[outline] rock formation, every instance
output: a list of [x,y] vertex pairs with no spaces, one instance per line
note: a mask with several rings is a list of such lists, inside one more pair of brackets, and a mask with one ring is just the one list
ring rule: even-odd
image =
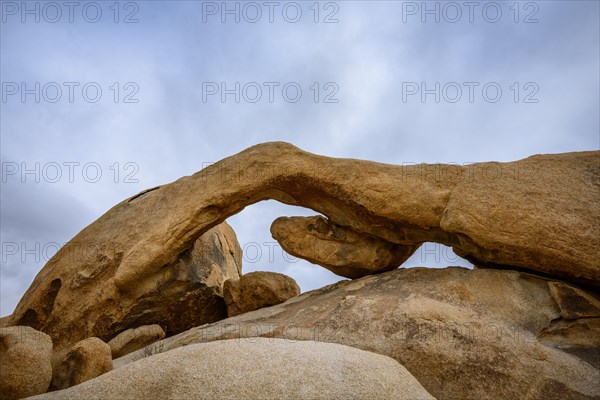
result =
[[133,351],[138,350],[165,337],[165,331],[158,325],[154,324],[131,329],[123,332],[111,340],[108,344],[110,347],[113,358],[121,357],[132,352]]
[[[144,219],[158,217],[151,212],[139,214],[136,219],[126,218],[128,208],[136,206],[136,198],[125,201],[125,209],[114,208],[85,229],[59,251],[43,268],[21,300],[12,317],[11,323],[29,325],[50,335],[53,339],[56,353],[55,360],[61,360],[70,347],[79,341],[91,337],[97,337],[108,342],[118,334],[128,329],[156,323],[164,326],[169,334],[174,334],[205,323],[217,321],[228,316],[222,296],[222,285],[225,280],[239,277],[241,269],[241,251],[234,232],[227,224],[221,224],[189,243],[190,247],[181,251],[174,260],[150,278],[131,283],[125,292],[115,285],[115,261],[122,259],[128,247],[125,237],[143,228]],[[168,235],[161,238],[161,243],[167,244]]]
[[51,386],[55,389],[65,389],[82,383],[89,380],[97,377],[112,370],[112,359],[110,346],[98,338],[92,337],[81,341],[71,348],[55,371]]
[[[561,317],[563,313],[579,313],[579,301],[571,301],[568,309],[562,309],[549,286],[561,283],[521,272],[486,269],[472,270],[454,267],[442,269],[417,268],[399,269],[350,281],[345,281],[298,296],[280,305],[251,312],[191,330],[160,342],[164,351],[195,343],[255,336],[338,343],[389,356],[397,360],[437,399],[514,399],[518,398],[545,399],[593,399],[600,395],[600,372],[594,360],[598,360],[600,329],[591,321],[600,321],[600,314],[570,321]],[[140,351],[113,361],[117,369],[140,358]],[[577,327],[561,327],[563,333],[556,336],[557,326],[575,323],[590,325],[590,331]]]
[[52,342],[49,336],[26,326],[15,326],[11,327],[0,327],[0,400],[14,400],[46,392],[51,382],[52,376],[51,358],[52,350]]
[[[308,207],[325,215],[335,223],[394,243],[412,245],[428,241],[452,246],[456,253],[481,266],[525,269],[544,273],[569,281],[600,288],[600,256],[597,251],[600,234],[600,205],[597,198],[600,151],[533,156],[517,162],[501,163],[480,163],[462,167],[451,165],[396,166],[364,161],[316,156],[284,143],[268,143],[255,146],[210,166],[195,174],[143,195],[132,206],[127,201],[116,206],[110,213],[132,214],[129,218],[150,213],[157,218],[145,218],[142,229],[129,236],[125,242],[127,248],[115,274],[115,286],[125,291],[140,280],[156,274],[204,231],[259,200],[275,199],[288,204]],[[164,242],[165,235],[173,240]]]
[[0,320],[0,328],[5,326],[9,326],[10,325],[10,321],[12,317],[12,315],[8,315],[4,317],[1,317]]
[[300,289],[295,280],[290,277],[280,273],[259,271],[242,275],[239,280],[229,280],[224,283],[223,292],[225,302],[227,306],[228,316],[233,316],[265,307],[271,306],[282,303],[295,296],[300,295]]
[[[145,191],[121,202],[75,236],[41,270],[9,318],[0,320],[0,326],[26,325],[48,334],[54,342],[53,362],[55,375],[75,343],[91,337],[115,343],[128,340],[116,336],[130,329],[159,323],[168,338],[113,361],[119,369],[47,398],[111,393],[107,381],[151,370],[157,361],[203,350],[199,348],[176,349],[183,345],[247,336],[261,336],[334,342],[392,357],[409,370],[430,393],[440,399],[511,399],[515,398],[586,399],[599,398],[600,276],[600,151],[533,156],[520,161],[504,163],[489,162],[462,166],[444,164],[399,166],[313,155],[286,143],[260,144],[169,184]],[[299,291],[287,280],[241,277],[241,250],[233,231],[224,221],[250,204],[269,199],[309,208],[325,217],[279,218],[272,225],[272,234],[286,250],[343,276],[355,279],[289,299]],[[426,241],[451,246],[455,253],[473,262],[478,269],[395,269]],[[48,341],[18,354],[19,342],[3,338],[2,357],[12,361],[14,375],[1,375],[8,394],[31,373],[31,365],[45,364]],[[140,391],[140,397],[163,392],[174,370],[167,370],[167,377]],[[184,367],[184,374],[174,388],[186,386],[195,374]],[[47,370],[25,390],[41,391]],[[329,360],[321,360],[316,375],[326,373]],[[287,299],[285,303],[250,312],[245,311]],[[243,380],[255,373],[251,368],[245,368]],[[215,324],[226,316],[247,312]],[[130,387],[120,382],[113,390]]]
[[[16,308],[11,323],[31,326],[50,334],[59,347],[66,346],[60,332],[73,332],[68,345],[88,336],[97,336],[107,341],[124,329],[169,319],[175,306],[180,309],[186,305],[216,303],[216,296],[200,294],[177,278],[177,262],[204,233],[250,204],[267,199],[308,207],[324,214],[334,223],[396,244],[412,246],[431,241],[451,246],[456,253],[482,266],[536,271],[596,288],[600,287],[600,258],[597,249],[600,232],[600,206],[597,198],[600,151],[534,156],[518,162],[473,164],[469,166],[441,165],[394,166],[365,161],[316,156],[284,143],[268,143],[255,146],[168,185],[148,190],[118,204],[73,238],[47,263]],[[222,257],[235,258],[236,251],[232,234],[224,225],[211,232],[225,245]],[[195,324],[219,319],[225,311],[215,304],[183,314],[188,318],[212,310],[197,318]],[[173,321],[172,334],[193,327]],[[164,307],[165,298],[177,303]]]
[[383,272],[396,268],[410,257],[419,246],[415,245],[401,245],[392,243],[367,234],[363,234],[351,229],[342,227],[320,216],[314,217],[281,217],[275,220],[271,227],[271,233],[286,252],[320,265],[341,276],[349,278],[357,278],[379,272]]
[[255,339],[249,340],[231,340],[192,345],[147,358],[70,389],[34,397],[39,400],[111,399],[133,398],[138,399],[245,399],[278,400],[282,399],[307,400],[321,399],[410,400],[428,400],[433,399],[410,373],[393,359],[380,355],[337,344],[313,342],[290,342],[279,339]]

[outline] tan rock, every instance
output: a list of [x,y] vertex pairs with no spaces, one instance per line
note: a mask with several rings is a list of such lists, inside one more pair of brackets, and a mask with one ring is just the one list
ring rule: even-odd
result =
[[138,350],[165,337],[165,332],[159,325],[153,324],[127,330],[118,335],[110,341],[108,343],[111,349],[112,357],[115,358],[121,357],[132,352],[133,351]]
[[288,276],[280,273],[259,271],[242,275],[239,280],[229,280],[225,282],[223,289],[224,299],[227,306],[228,315],[232,316],[282,303],[295,296],[300,295],[300,289],[295,280]]
[[10,322],[12,317],[12,315],[6,315],[8,316],[1,317],[0,320],[0,327],[9,326],[10,326]]
[[278,339],[255,338],[251,340],[231,340],[202,344],[195,344],[144,359],[70,389],[38,396],[34,399],[132,399],[244,399],[253,400],[284,399],[305,400],[326,399],[340,400],[353,399],[425,400],[433,399],[410,373],[396,361],[388,357],[337,344],[304,341],[294,342]]
[[[337,159],[313,155],[286,143],[267,143],[253,147],[170,184],[144,192],[118,204],[73,238],[43,268],[17,306],[12,322],[33,327],[48,333],[60,349],[90,335],[109,340],[117,333],[135,326],[167,322],[167,335],[182,330],[193,317],[194,323],[215,321],[222,317],[225,306],[217,296],[197,293],[176,278],[175,263],[208,230],[249,205],[262,200],[275,199],[288,204],[308,207],[326,216],[336,224],[400,245],[414,246],[427,241],[449,245],[458,254],[481,266],[537,271],[574,283],[600,288],[600,255],[597,250],[600,233],[600,203],[597,198],[600,151],[535,156],[511,163],[478,163],[467,166],[445,165],[395,166],[351,159]],[[90,250],[73,258],[82,244]],[[168,298],[176,304],[161,305]],[[72,333],[72,338],[63,338],[64,333]]]
[[[174,261],[165,265],[154,275],[131,284],[126,292],[121,290],[114,283],[115,261],[122,258],[127,247],[126,242],[115,242],[114,238],[119,237],[124,240],[123,232],[136,231],[139,221],[122,219],[124,210],[113,209],[96,223],[85,229],[66,246],[58,252],[42,270],[21,300],[13,317],[14,323],[34,326],[49,334],[55,342],[55,364],[63,359],[67,351],[77,342],[88,337],[97,337],[107,342],[125,330],[144,325],[161,324],[170,335],[209,322],[213,322],[227,317],[226,307],[222,297],[222,287],[224,280],[239,277],[242,254],[234,232],[227,224],[221,224],[207,232],[179,253]],[[125,208],[133,207],[143,196],[127,202]],[[151,212],[145,215],[140,214],[137,218],[154,218]],[[164,236],[157,245],[167,245],[168,241]]]
[[46,392],[50,384],[52,376],[51,358],[52,350],[52,342],[49,336],[26,326],[14,326],[12,327],[0,327],[0,400],[9,400],[18,399]]
[[[303,294],[279,305],[251,312],[191,330],[160,342],[164,352],[193,343],[253,336],[274,337],[339,343],[392,357],[405,367],[433,396],[442,399],[593,399],[600,395],[600,371],[593,366],[593,353],[598,354],[599,348],[590,346],[597,337],[596,331],[579,329],[578,338],[566,338],[556,331],[553,338],[543,334],[553,321],[561,321],[560,309],[545,279],[521,272],[486,269],[447,268],[443,269],[410,268],[395,270],[350,281],[343,281],[325,288]],[[573,346],[578,339],[589,347],[587,354],[563,350],[560,346]],[[118,368],[141,357],[139,351],[113,361]],[[590,318],[577,319],[584,322]]]
[[106,373],[112,370],[112,359],[110,346],[98,338],[92,337],[79,342],[71,349],[55,371],[52,381],[52,385],[53,389],[65,389],[69,387],[77,385]]
[[573,354],[600,369],[600,302],[596,296],[572,285],[561,282],[549,281],[548,285],[552,296],[558,306],[561,318],[551,321],[549,325],[539,333],[538,337],[541,342],[558,348],[565,352]]
[[549,282],[549,286],[552,294],[560,309],[562,318],[569,319],[574,319],[586,317],[595,317],[600,318],[600,300],[593,295],[571,285],[561,282]]
[[409,258],[417,249],[419,245],[409,246],[394,244],[376,237],[358,232],[338,225],[320,216],[313,217],[281,217],[275,220],[271,226],[272,235],[279,243],[286,252],[324,267],[338,275],[350,278],[357,278],[375,273],[387,271],[396,268]]
[[560,319],[551,322],[548,327],[541,331],[538,337],[541,343],[553,346],[560,349],[565,352],[572,354],[584,360],[597,369],[600,369],[600,318],[582,318],[574,320]]

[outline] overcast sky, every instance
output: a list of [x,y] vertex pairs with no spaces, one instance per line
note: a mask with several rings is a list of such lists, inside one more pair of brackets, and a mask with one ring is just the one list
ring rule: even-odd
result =
[[[71,9],[62,2],[2,2],[0,35],[2,96],[0,120],[2,161],[0,315],[9,314],[47,259],[63,244],[113,205],[142,190],[174,180],[257,143],[280,140],[323,155],[375,160],[385,163],[507,161],[535,154],[599,149],[599,17],[599,1],[476,2],[419,2],[371,1],[239,3],[185,1],[100,2],[75,2]],[[268,233],[271,222],[280,215],[311,215],[311,211],[269,202],[253,205],[229,220],[246,252],[243,271],[266,270],[283,272],[295,278],[304,292],[342,279],[319,267],[284,255]],[[411,258],[405,266],[470,265],[445,249],[431,245]]]

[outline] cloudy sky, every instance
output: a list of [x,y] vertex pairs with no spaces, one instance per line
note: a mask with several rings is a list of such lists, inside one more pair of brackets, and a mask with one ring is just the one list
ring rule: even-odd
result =
[[[88,2],[1,2],[0,44],[2,94],[0,116],[2,173],[1,190],[1,234],[0,315],[9,314],[42,266],[57,249],[114,204],[146,188],[167,183],[260,142],[279,140],[290,142],[306,150],[324,155],[374,160],[387,163],[509,161],[535,154],[599,149],[599,106],[599,1],[465,2],[339,1],[335,2],[212,2],[190,1]],[[310,215],[310,211],[268,202],[253,205],[229,220],[246,252],[243,271],[265,270],[282,272],[294,277],[305,291],[342,279],[324,269],[284,255],[269,235],[269,224],[280,215]],[[408,260],[406,266],[469,265],[444,248],[431,245]]]

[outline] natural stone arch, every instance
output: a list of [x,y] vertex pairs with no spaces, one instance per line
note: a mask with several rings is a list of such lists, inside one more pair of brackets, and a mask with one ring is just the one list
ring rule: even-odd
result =
[[[29,310],[43,309],[44,293],[48,293],[47,283],[59,278],[63,281],[52,310],[37,316],[40,326],[45,326],[49,318],[91,319],[89,326],[103,314],[90,315],[88,310],[71,309],[65,314],[63,298],[91,295],[99,301],[119,292],[134,297],[154,286],[168,272],[164,269],[205,232],[246,207],[261,200],[274,199],[287,204],[304,206],[324,215],[336,224],[395,244],[412,246],[427,241],[451,246],[457,254],[480,266],[502,266],[536,271],[591,286],[600,281],[600,263],[597,246],[600,235],[600,206],[597,200],[600,151],[538,156],[511,163],[482,163],[471,166],[441,165],[421,165],[401,166],[349,159],[337,159],[311,154],[285,143],[267,143],[252,147],[189,176],[158,188],[152,189],[119,203],[73,238],[44,267],[16,308],[12,321],[17,324]],[[98,243],[94,252],[87,252],[74,262],[70,257],[78,243]],[[69,340],[72,344],[84,337],[73,337]],[[92,291],[89,284],[101,281]]]

